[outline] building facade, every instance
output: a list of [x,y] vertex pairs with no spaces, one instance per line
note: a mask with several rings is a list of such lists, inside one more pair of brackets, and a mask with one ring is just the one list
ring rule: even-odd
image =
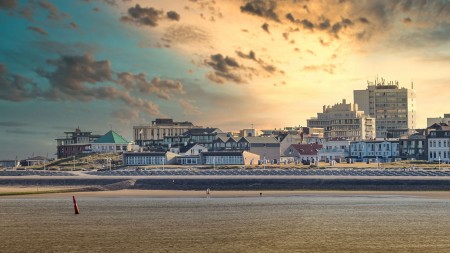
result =
[[254,165],[258,164],[259,156],[258,154],[254,154],[246,151],[218,151],[214,152],[204,152],[200,154],[201,163],[205,165],[214,165],[212,166],[219,165]]
[[313,128],[324,128],[324,139],[335,138],[345,138],[349,140],[358,140],[371,139],[375,137],[375,119],[366,115],[363,111],[358,111],[358,105],[350,103],[347,104],[345,98],[341,103],[330,106],[323,106],[323,112],[316,115],[318,116],[307,120],[307,126]]
[[407,136],[400,138],[399,143],[400,143],[399,152],[399,158],[402,160],[427,160],[428,158],[427,145],[427,140],[425,135],[421,134],[412,134],[414,135]]
[[91,143],[101,137],[101,135],[95,135],[90,132],[84,132],[79,129],[81,128],[77,128],[72,132],[64,132],[65,136],[66,137],[56,138],[57,144],[57,159],[65,158],[77,155],[81,153],[90,152],[91,150]]
[[295,162],[296,161],[307,161],[314,162],[319,160],[318,151],[324,147],[320,144],[292,144],[283,154],[287,157],[293,157]]
[[348,140],[344,138],[332,138],[322,143],[323,147],[323,148],[318,151],[318,157],[320,161],[323,161],[328,162],[333,160],[336,161],[341,162],[347,159],[349,155],[350,140]]
[[443,123],[449,125],[450,125],[450,114],[444,114],[444,117],[431,118],[427,118],[427,127],[428,127],[434,124],[438,124]]
[[428,136],[428,161],[449,163],[450,161],[450,133],[449,129],[444,131],[431,131]]
[[400,159],[399,157],[400,149],[399,140],[367,140],[365,141],[350,142],[350,154],[349,158],[356,161],[369,162],[392,162]]
[[199,128],[199,126],[194,126],[193,123],[185,121],[186,122],[174,122],[173,119],[157,119],[149,125],[133,126],[133,137],[136,144],[140,146],[149,146],[157,144],[162,142],[165,136],[177,136],[181,135],[187,131],[192,128]]
[[120,153],[128,151],[133,151],[134,147],[133,143],[127,140],[123,137],[111,129],[110,131],[95,141],[91,144],[92,148],[92,152],[99,153]]
[[387,138],[387,130],[398,129],[416,129],[416,107],[415,103],[416,99],[416,95],[414,89],[400,88],[399,89],[398,82],[390,82],[386,83],[384,79],[379,80],[378,78],[373,82],[368,81],[368,87],[364,90],[354,90],[354,103],[359,104],[359,109],[365,112],[365,114],[375,118],[376,120],[376,138]]

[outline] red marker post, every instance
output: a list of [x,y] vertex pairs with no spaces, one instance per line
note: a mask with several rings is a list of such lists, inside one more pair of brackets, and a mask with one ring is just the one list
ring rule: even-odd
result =
[[73,202],[74,206],[75,214],[79,214],[80,213],[79,210],[75,197],[73,195]]

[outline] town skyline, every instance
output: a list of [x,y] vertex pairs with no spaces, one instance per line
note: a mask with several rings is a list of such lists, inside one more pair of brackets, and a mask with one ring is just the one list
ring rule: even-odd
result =
[[132,141],[132,126],[149,123],[156,118],[172,118],[178,121],[192,121],[195,125],[217,127],[227,132],[246,128],[269,129],[293,126],[306,126],[306,121],[321,111],[323,105],[333,105],[345,99],[353,103],[353,90],[365,89],[368,81],[383,77],[388,81],[399,81],[400,87],[411,88],[412,82],[417,95],[417,128],[426,128],[426,117],[439,117],[448,112],[444,106],[450,97],[446,92],[450,79],[447,72],[450,67],[450,26],[449,22],[450,4],[445,1],[314,1],[156,1],[27,1],[9,0],[0,2],[0,21],[8,25],[0,33],[3,40],[0,46],[0,106],[3,116],[0,122],[1,140],[0,159],[55,154],[55,139],[65,131],[73,131],[76,127],[102,135],[112,128]]

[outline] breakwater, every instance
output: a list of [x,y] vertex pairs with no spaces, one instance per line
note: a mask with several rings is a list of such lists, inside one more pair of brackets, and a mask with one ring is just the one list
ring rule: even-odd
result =
[[[341,178],[331,179],[325,178],[253,178],[182,178],[141,178],[123,188],[154,190],[204,190],[208,188],[212,190],[358,190],[381,191],[450,191],[450,179],[393,179]],[[5,186],[37,186],[96,186],[100,187],[123,182],[130,178],[79,178],[69,177],[67,178],[0,178],[0,185]]]

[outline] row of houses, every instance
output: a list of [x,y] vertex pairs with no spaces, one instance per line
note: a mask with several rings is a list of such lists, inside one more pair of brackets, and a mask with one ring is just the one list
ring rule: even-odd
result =
[[[256,137],[257,131],[249,129],[240,132],[238,136],[224,132],[217,128],[210,128],[196,127],[188,122],[175,122],[163,119],[154,121],[151,128],[145,129],[145,136],[149,136],[154,139],[142,139],[142,130],[135,129],[136,136],[141,140],[131,142],[112,130],[102,136],[94,135],[90,132],[83,132],[78,128],[73,132],[65,132],[66,137],[57,139],[58,158],[62,158],[74,156],[80,153],[101,152],[124,153],[124,164],[133,165],[137,163],[141,165],[162,164],[178,164],[182,165],[201,164],[221,164],[226,161],[232,164],[252,164],[294,162],[307,161],[311,162],[322,161],[328,162],[333,161],[377,161],[386,162],[400,160],[411,160],[450,161],[449,148],[450,128],[444,123],[435,124],[426,129],[418,131],[409,131],[399,139],[381,139],[351,140],[351,138],[337,137],[331,137],[325,138],[323,131],[319,131],[315,128],[299,128],[272,130],[264,130],[262,135]],[[176,128],[171,130],[170,124]]]

